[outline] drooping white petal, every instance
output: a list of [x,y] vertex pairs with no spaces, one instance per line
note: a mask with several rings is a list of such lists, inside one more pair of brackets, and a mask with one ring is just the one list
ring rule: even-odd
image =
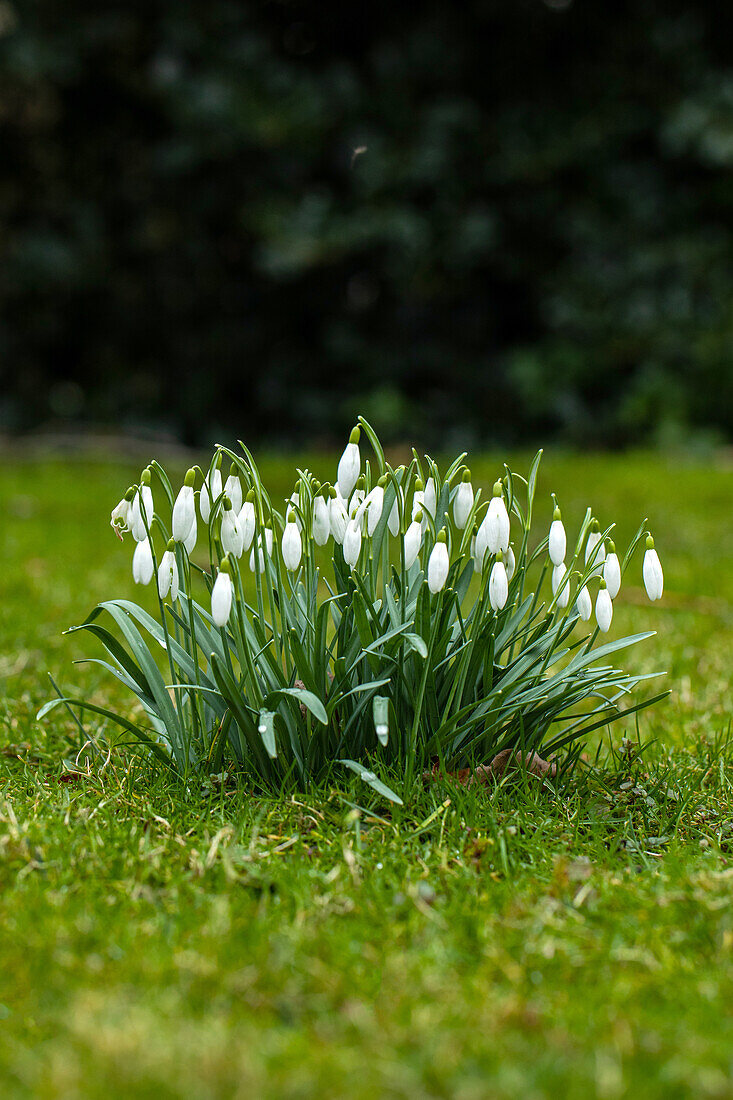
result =
[[568,572],[564,562],[553,567],[552,578],[552,588],[553,596],[556,596],[556,606],[562,609],[566,608],[569,602],[570,589]]
[[399,510],[398,498],[396,496],[388,518],[388,527],[390,532],[393,537],[397,537],[400,525]]
[[404,537],[404,546],[405,568],[409,570],[416,560],[422,543],[423,532],[421,520],[413,520],[407,530]]
[[146,537],[144,541],[139,541],[136,546],[133,557],[132,567],[133,579],[136,584],[148,585],[153,578],[154,570],[154,564],[151,545],[149,539]]
[[664,581],[662,567],[657,551],[653,547],[646,549],[643,562],[643,578],[648,597],[652,602],[660,599],[663,594],[664,586]]
[[516,558],[511,544],[508,548],[506,556],[506,568],[508,581],[511,581],[516,568]]
[[314,505],[312,530],[314,540],[318,546],[326,545],[331,533],[328,505],[322,494],[315,497]]
[[227,479],[224,487],[224,491],[231,502],[234,511],[237,515],[241,509],[243,499],[241,482],[239,476],[231,472]]
[[448,550],[446,544],[441,541],[436,541],[428,561],[428,585],[431,593],[435,594],[444,588],[447,578],[450,564]]
[[454,522],[460,530],[464,530],[474,501],[474,492],[470,481],[462,481],[459,485],[454,498],[453,505]]
[[204,481],[200,493],[199,505],[202,521],[208,524],[212,508],[222,492],[222,477],[220,468],[215,468],[210,474],[208,479]]
[[197,520],[194,512],[194,520],[189,534],[183,544],[186,551],[189,556],[191,555],[195,547],[197,539]]
[[616,598],[620,589],[621,577],[620,563],[616,551],[612,551],[607,554],[603,568],[603,577],[605,581],[609,595],[612,600]]
[[231,555],[240,559],[244,551],[244,538],[237,514],[232,507],[224,510],[221,522],[221,538],[222,546],[226,555]]
[[302,541],[300,532],[294,519],[292,519],[286,524],[281,543],[281,551],[284,564],[289,571],[295,571],[298,567],[300,563],[302,555]]
[[553,566],[558,567],[564,562],[567,545],[567,541],[565,529],[561,519],[554,519],[551,524],[548,543],[549,556]]
[[596,601],[596,621],[601,632],[605,633],[609,630],[613,616],[613,606],[611,597],[607,588],[601,586]]
[[582,621],[587,621],[590,619],[593,609],[590,594],[585,584],[578,593],[576,601],[578,613]]
[[255,548],[254,544],[250,554],[249,563],[249,567],[252,572],[262,572],[265,567],[265,547],[269,556],[271,556],[273,545],[273,531],[267,527],[264,531],[264,542],[263,539],[263,534],[259,534]]
[[338,493],[334,496],[331,496],[329,500],[329,516],[331,533],[336,543],[342,544],[349,519],[343,498]]
[[601,576],[603,568],[603,563],[605,559],[605,548],[600,531],[591,530],[588,535],[588,539],[586,544],[585,559],[586,566],[593,561],[594,565],[591,576]]
[[348,500],[352,493],[360,472],[361,461],[358,442],[349,441],[338,463],[337,476],[337,490],[344,500]]
[[343,549],[344,559],[349,566],[353,569],[356,565],[358,561],[361,549],[362,538],[360,525],[355,518],[348,522],[343,539]]
[[367,533],[371,538],[373,536],[382,514],[384,501],[384,489],[381,485],[377,485],[370,492],[364,502],[367,516]]
[[148,538],[148,530],[152,530],[154,510],[152,492],[149,485],[142,484],[133,499],[130,511],[130,529],[134,539],[139,543]]
[[216,626],[220,628],[224,627],[228,621],[231,610],[233,595],[232,579],[228,572],[219,571],[213,586],[211,600],[212,618]]
[[432,476],[427,479],[423,495],[423,508],[435,520],[437,505],[436,485]]
[[506,553],[509,545],[510,533],[510,521],[503,497],[495,496],[491,499],[485,521],[487,525],[486,533],[488,549],[493,556],[499,552]]
[[196,522],[195,497],[193,486],[185,485],[180,490],[174,504],[172,515],[172,535],[176,541],[185,543],[190,534],[191,528]]
[[502,560],[497,560],[494,564],[492,568],[489,580],[489,598],[492,609],[495,611],[501,610],[505,605],[508,597],[508,582],[506,568]]
[[120,536],[130,528],[131,502],[124,498],[115,506],[111,513],[110,524]]
[[254,501],[245,501],[242,506],[238,518],[243,540],[243,547],[245,551],[250,549],[254,537],[256,524]]
[[166,550],[161,559],[158,571],[158,590],[161,599],[165,599],[169,592],[172,603],[177,600],[179,592],[179,575],[175,552],[170,550]]

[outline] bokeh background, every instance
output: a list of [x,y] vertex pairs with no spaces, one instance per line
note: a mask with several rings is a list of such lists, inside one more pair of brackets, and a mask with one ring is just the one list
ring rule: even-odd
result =
[[733,6],[699,0],[477,0],[357,5],[327,0],[159,0],[152,4],[1,0],[0,13],[0,433],[94,430],[155,432],[197,446],[234,434],[276,445],[330,445],[361,411],[390,439],[463,446],[559,441],[584,447],[731,439],[733,425]]

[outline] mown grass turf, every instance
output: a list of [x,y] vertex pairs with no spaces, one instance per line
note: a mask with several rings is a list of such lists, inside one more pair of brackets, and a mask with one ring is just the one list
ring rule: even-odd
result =
[[[410,806],[391,808],[345,774],[341,787],[278,803],[255,799],[232,783],[184,792],[133,755],[116,754],[87,770],[74,762],[78,730],[60,714],[39,725],[33,714],[49,694],[46,669],[62,684],[119,704],[124,699],[94,666],[70,666],[71,659],[91,650],[89,640],[59,636],[100,598],[132,594],[129,545],[118,545],[107,524],[108,512],[135,472],[116,463],[3,463],[0,472],[2,571],[0,575],[0,677],[5,690],[0,785],[0,1089],[8,1097],[511,1097],[733,1096],[733,808],[729,744],[733,626],[733,470],[723,459],[701,463],[632,454],[621,458],[552,456],[546,461],[540,491],[558,490],[569,528],[592,502],[602,522],[617,518],[621,545],[648,513],[665,566],[667,593],[662,605],[648,606],[640,586],[640,560],[617,602],[613,632],[658,628],[660,637],[624,657],[631,668],[668,668],[672,698],[639,718],[641,740],[655,742],[638,757],[632,720],[606,735],[599,773],[577,772],[575,783],[555,793],[522,776],[493,791],[466,791],[438,783]],[[285,492],[294,462],[263,462],[268,484]],[[497,465],[486,458],[473,471],[490,484]],[[311,457],[315,472],[327,477],[330,463]]]

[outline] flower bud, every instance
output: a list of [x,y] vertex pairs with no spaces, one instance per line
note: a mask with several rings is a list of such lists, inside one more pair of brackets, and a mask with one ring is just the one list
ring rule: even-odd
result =
[[508,597],[508,582],[506,568],[503,562],[503,556],[501,551],[498,551],[496,557],[489,579],[489,598],[491,607],[495,612],[501,610],[506,604]]
[[212,618],[217,627],[222,628],[227,624],[230,615],[233,597],[233,587],[230,572],[229,562],[225,556],[221,563],[219,572],[213,586],[211,598]]
[[[395,537],[399,534],[400,522],[398,497],[396,494],[388,519],[388,528],[392,536]],[[404,505],[404,497],[400,488],[397,491],[402,498]]]
[[552,591],[557,607],[563,609],[567,607],[569,602],[570,588],[569,583],[570,577],[564,562],[553,567],[552,578]]
[[507,554],[506,569],[508,582],[512,580],[516,567],[516,560],[512,545],[508,546]]
[[443,528],[439,533],[428,561],[428,585],[431,593],[435,594],[443,589],[446,583],[450,566],[448,550],[446,544],[446,532]]
[[474,501],[474,493],[471,482],[471,473],[469,469],[465,469],[460,483],[454,497],[453,504],[453,514],[456,527],[461,530],[465,529]]
[[609,595],[612,600],[616,598],[620,589],[621,577],[620,563],[615,548],[613,541],[608,540],[608,550],[603,567],[603,575],[608,591]]
[[349,520],[344,499],[339,494],[335,488],[330,489],[329,510],[329,517],[331,532],[335,542],[342,545]]
[[319,493],[315,498],[313,508],[313,522],[312,527],[313,539],[317,545],[322,546],[326,544],[330,536],[331,531],[328,505],[323,495]]
[[596,601],[596,619],[599,629],[604,633],[608,632],[613,618],[613,604],[605,580],[601,580],[599,591]]
[[161,599],[165,599],[169,593],[172,603],[177,600],[179,592],[179,575],[175,552],[175,542],[172,538],[168,544],[167,548],[161,559],[158,571],[158,591]]
[[185,543],[191,533],[191,529],[196,523],[195,499],[194,488],[195,471],[189,470],[186,475],[186,480],[179,492],[173,507],[172,518],[172,531],[173,537],[176,541]]
[[431,475],[427,480],[423,495],[423,508],[434,520],[436,515],[437,503],[436,485],[433,477]]
[[240,479],[237,473],[237,467],[233,462],[230,468],[230,473],[224,486],[224,491],[231,501],[234,512],[238,515],[241,509],[243,500],[242,488]]
[[343,538],[343,551],[344,559],[349,566],[353,569],[356,565],[360,557],[362,539],[361,530],[359,522],[355,518],[348,521]]
[[662,567],[651,534],[646,538],[646,548],[643,563],[643,578],[648,597],[652,601],[660,599],[663,593],[664,581]]
[[302,555],[302,542],[301,535],[292,512],[289,512],[281,542],[281,550],[283,561],[287,570],[294,571],[299,567]]
[[135,541],[140,542],[148,538],[148,532],[152,530],[154,511],[152,492],[150,485],[151,477],[150,472],[147,468],[141,475],[141,483],[132,500],[130,511],[130,529]]
[[147,537],[142,541],[138,541],[134,552],[132,566],[133,579],[136,584],[147,585],[151,582],[154,572],[154,563],[150,541]]
[[244,551],[244,539],[242,530],[238,519],[238,515],[234,510],[232,503],[226,495],[223,501],[223,509],[221,521],[221,541],[224,553],[240,559]]
[[416,560],[422,543],[423,531],[422,527],[423,517],[421,509],[418,509],[404,536],[404,550],[405,568],[409,570]]
[[587,539],[585,555],[585,561],[586,565],[593,563],[594,567],[590,576],[600,576],[602,572],[605,555],[605,548],[602,543],[602,538],[598,521],[594,519]]
[[584,585],[577,594],[576,601],[577,610],[581,620],[586,621],[590,619],[593,610],[591,598],[586,584]]
[[348,500],[356,484],[360,471],[361,463],[359,447],[360,429],[356,426],[352,431],[347,445],[338,463],[337,476],[337,484],[338,492],[344,500]]
[[560,508],[556,506],[553,513],[553,518],[550,529],[548,543],[549,556],[552,563],[555,567],[559,567],[564,561],[566,552],[567,542],[565,529],[562,521]]
[[254,537],[256,525],[256,520],[254,500],[254,490],[249,490],[247,497],[243,504],[238,517],[243,540],[243,547],[245,551],[250,549]]

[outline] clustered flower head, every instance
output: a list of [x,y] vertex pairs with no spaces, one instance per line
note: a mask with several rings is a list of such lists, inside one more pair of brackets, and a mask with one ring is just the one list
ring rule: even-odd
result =
[[[550,609],[588,623],[594,613],[598,630],[607,633],[634,543],[622,565],[612,540],[588,511],[574,547],[570,548],[561,510],[554,493],[552,516],[546,540],[534,549],[529,548],[523,515],[513,495],[511,474],[495,479],[487,501],[481,488],[474,488],[471,471],[457,460],[444,477],[430,458],[424,467],[416,454],[409,466],[391,467],[380,455],[377,469],[362,461],[360,427],[355,427],[339,460],[333,483],[318,481],[308,470],[298,471],[298,479],[281,513],[273,506],[248,451],[242,457],[219,447],[206,471],[191,467],[177,493],[166,486],[172,505],[169,527],[154,506],[152,476],[166,477],[155,463],[141,472],[140,484],[130,487],[111,513],[111,525],[120,538],[128,530],[136,542],[132,566],[134,582],[146,586],[156,577],[159,598],[174,602],[191,587],[191,558],[195,553],[202,522],[211,556],[211,616],[217,627],[225,627],[237,602],[238,579],[246,562],[261,591],[279,592],[282,585],[297,586],[305,568],[310,577],[313,564],[329,555],[349,573],[367,577],[377,564],[410,577],[422,577],[432,598],[446,600],[458,584],[477,583],[485,594],[484,614],[498,616],[508,613],[527,592],[529,566],[546,551]],[[642,574],[649,600],[658,600],[663,594],[663,573],[652,536],[647,535]],[[226,482],[221,471],[226,454],[230,457]],[[161,539],[164,550],[157,559],[155,545]]]

